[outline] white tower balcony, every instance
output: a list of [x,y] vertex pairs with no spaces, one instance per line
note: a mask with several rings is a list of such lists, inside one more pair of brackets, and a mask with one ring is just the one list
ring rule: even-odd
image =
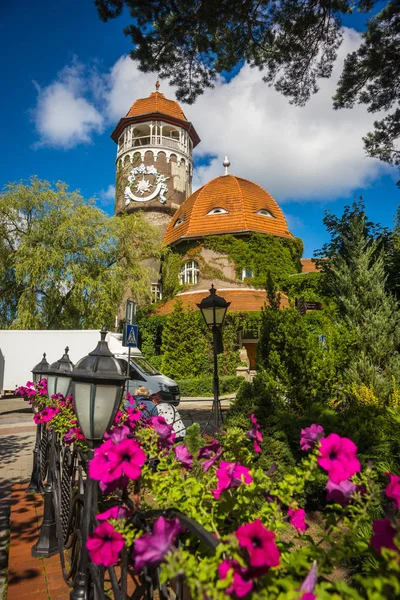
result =
[[163,149],[169,151],[168,154],[172,151],[176,152],[187,159],[191,162],[192,158],[193,143],[187,131],[177,126],[164,123],[160,121],[149,121],[151,122],[138,123],[132,124],[126,127],[118,139],[117,161],[127,152],[137,151],[141,153],[148,150],[154,150],[156,154]]

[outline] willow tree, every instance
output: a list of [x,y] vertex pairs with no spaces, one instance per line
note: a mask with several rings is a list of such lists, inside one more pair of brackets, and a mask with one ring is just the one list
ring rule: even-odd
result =
[[144,301],[149,300],[150,288],[149,271],[142,262],[147,259],[157,257],[160,251],[159,235],[140,214],[110,217],[96,207],[93,200],[86,201],[77,191],[70,191],[65,183],[51,184],[33,177],[29,182],[9,183],[0,195],[0,326],[14,328],[93,328],[112,324],[119,304],[127,290],[134,299]]

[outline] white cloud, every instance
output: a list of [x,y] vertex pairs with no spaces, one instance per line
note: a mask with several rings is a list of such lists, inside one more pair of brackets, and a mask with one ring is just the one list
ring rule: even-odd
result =
[[100,204],[107,205],[114,203],[115,199],[115,194],[116,190],[114,185],[109,185],[107,189],[102,189],[98,194],[100,202]]
[[[345,55],[357,48],[361,39],[359,33],[346,28],[343,42],[332,78],[321,82],[319,93],[303,108],[291,105],[288,100],[264,83],[260,71],[245,66],[228,84],[219,79],[214,89],[208,90],[192,106],[182,105],[184,112],[194,125],[202,140],[195,152],[198,162],[211,155],[211,161],[195,170],[194,188],[223,173],[222,158],[227,154],[231,162],[230,172],[249,179],[263,186],[279,201],[329,200],[339,196],[349,195],[353,190],[367,186],[390,168],[376,160],[365,157],[362,136],[372,129],[376,115],[370,115],[362,105],[350,110],[333,111],[332,99]],[[148,96],[154,89],[156,75],[142,73],[128,56],[119,58],[108,74],[91,73],[84,84],[82,73],[76,65],[62,71],[55,82],[39,93],[36,123],[42,142],[67,147],[92,140],[94,134],[102,131],[103,124],[116,125],[119,119],[125,116],[135,99]],[[174,90],[163,80],[160,89],[169,98],[174,98]]]
[[74,61],[72,65],[64,68],[58,75],[55,81],[48,86],[43,88],[36,84],[38,93],[37,104],[33,111],[33,117],[39,137],[38,146],[50,146],[68,149],[81,143],[89,143],[94,132],[100,133],[103,128],[104,118],[87,96],[91,93],[90,76],[87,80],[84,67]]
[[203,140],[196,151],[198,157],[208,153],[217,155],[209,165],[196,169],[195,182],[197,187],[224,172],[221,163],[226,153],[231,161],[230,172],[249,179],[263,186],[281,202],[286,200],[329,199],[350,194],[353,190],[367,185],[389,168],[377,160],[365,157],[362,136],[371,130],[377,115],[369,115],[364,106],[357,106],[351,110],[333,111],[332,99],[345,54],[355,49],[360,43],[360,35],[354,31],[347,28],[332,79],[321,82],[319,93],[313,97],[305,107],[297,107],[289,104],[288,100],[261,81],[260,71],[245,66],[229,84],[218,82],[214,90],[206,92],[194,106],[186,109]]

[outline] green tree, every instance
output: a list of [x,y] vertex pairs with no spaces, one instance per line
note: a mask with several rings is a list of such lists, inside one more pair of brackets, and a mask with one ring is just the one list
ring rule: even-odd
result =
[[186,379],[192,377],[196,377],[209,372],[209,339],[200,321],[201,317],[200,312],[184,308],[181,299],[178,298],[175,302],[162,333],[162,372],[167,375],[175,379]]
[[398,351],[400,340],[400,312],[395,298],[386,291],[386,278],[384,259],[384,250],[380,245],[380,239],[372,239],[368,233],[367,218],[363,212],[354,212],[350,214],[346,230],[336,229],[335,234],[340,241],[340,249],[329,261],[329,284],[335,296],[338,308],[338,315],[342,326],[346,328],[351,340],[351,351],[349,355],[349,363],[343,378],[347,386],[367,386],[378,399],[387,400],[393,389],[393,382],[400,382],[400,357]]
[[125,215],[111,218],[96,207],[93,200],[85,201],[78,192],[69,192],[66,183],[58,183],[54,186],[33,177],[29,183],[10,183],[0,195],[0,298],[1,326],[15,328],[90,328],[113,324],[118,306],[127,288],[134,299],[149,299],[150,291],[149,274],[142,261],[159,255],[160,241],[156,230],[149,226],[142,215]]
[[[133,41],[132,58],[138,60],[140,69],[145,72],[155,72],[176,86],[178,99],[191,103],[208,87],[212,87],[217,77],[240,67],[244,62],[263,71],[263,80],[300,105],[305,104],[311,94],[317,92],[320,78],[329,78],[343,36],[342,17],[356,11],[368,13],[375,7],[375,0],[326,0],[324,2],[289,0],[157,0],[95,0],[100,18],[105,21],[121,15],[126,5],[134,22],[123,30]],[[395,108],[393,112],[375,124],[375,131],[364,138],[367,153],[392,164],[400,164],[400,152],[395,143],[400,134],[399,84],[400,80],[399,42],[400,20],[400,1],[392,0],[387,2],[380,13],[368,20],[363,42],[358,50],[348,55],[334,101],[335,108],[352,107],[356,102],[366,104],[370,113]]]
[[391,0],[377,16],[369,21],[367,29],[363,34],[363,42],[358,49],[347,56],[334,101],[334,108],[352,108],[355,103],[366,104],[370,112],[388,111],[393,108],[392,112],[379,121],[375,122],[375,131],[366,135],[364,139],[365,148],[369,156],[378,158],[392,165],[400,165],[400,152],[397,142],[400,136],[400,108],[399,104],[400,66],[399,54],[400,50],[400,2],[396,0]]
[[[330,342],[333,335],[329,321],[323,314],[310,313],[301,317],[295,308],[280,309],[280,295],[274,292],[270,278],[267,287],[268,301],[269,305],[263,311],[259,342],[257,350],[258,367],[265,372],[265,377],[275,384],[276,394],[275,400],[280,397],[281,405],[287,408],[302,409],[316,401],[324,401],[329,399],[333,387],[335,371],[334,366],[334,345]],[[325,335],[325,344],[321,343],[319,335]]]

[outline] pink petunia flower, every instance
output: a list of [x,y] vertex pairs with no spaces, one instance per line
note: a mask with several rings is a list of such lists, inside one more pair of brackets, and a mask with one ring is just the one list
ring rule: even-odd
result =
[[229,571],[233,569],[233,583],[224,592],[229,595],[235,594],[238,598],[242,598],[249,594],[253,588],[253,581],[248,575],[248,571],[235,560],[224,560],[218,567],[219,574],[221,579],[226,579]]
[[184,467],[189,470],[191,470],[193,466],[193,458],[189,451],[187,449],[182,443],[181,445],[176,446],[173,450],[175,454],[177,461],[181,463],[183,467]]
[[389,482],[385,490],[386,496],[394,500],[395,504],[397,505],[397,509],[400,509],[400,477],[389,473],[385,473],[389,478]]
[[133,556],[136,571],[140,571],[145,566],[155,566],[160,564],[168,553],[173,549],[173,545],[176,538],[183,530],[179,523],[178,519],[166,519],[160,516],[154,523],[152,533],[142,535],[142,536],[134,541],[132,557]]
[[328,437],[321,440],[320,447],[320,456],[318,459],[318,463],[323,469],[327,471],[330,479],[336,484],[348,479],[361,470],[360,463],[356,456],[357,450],[357,446],[350,439],[342,437],[332,432]]
[[252,482],[252,478],[250,474],[250,469],[241,465],[238,463],[230,463],[222,460],[216,473],[218,481],[217,489],[212,491],[215,499],[219,498],[222,492],[233,487],[237,487],[242,483],[250,484]]
[[146,456],[144,452],[140,447],[137,441],[132,439],[123,439],[123,440],[108,450],[108,458],[111,464],[112,474],[114,479],[118,478],[124,475],[130,479],[135,480],[139,478],[141,474],[141,468],[144,464],[146,460]]
[[94,564],[101,565],[107,567],[117,564],[119,552],[124,548],[124,539],[120,533],[114,530],[113,526],[106,522],[99,525],[94,532],[90,534],[87,543],[87,547],[90,558]]
[[127,437],[130,433],[130,429],[126,426],[125,425],[121,425],[117,427],[115,427],[110,431],[105,433],[104,435],[104,439],[107,440],[111,440],[115,443],[118,443],[127,438]]
[[79,427],[73,427],[68,430],[64,436],[64,443],[69,444],[79,440],[83,441],[85,438],[82,431]]
[[275,533],[266,529],[258,518],[256,521],[241,526],[236,530],[235,535],[239,542],[240,546],[247,549],[249,556],[249,563],[251,567],[259,568],[262,567],[274,567],[280,565],[280,552],[275,542]]
[[263,441],[262,432],[261,434],[260,428],[254,415],[255,414],[250,414],[249,416],[252,426],[249,432],[246,433],[246,437],[254,440],[253,446],[256,453],[260,453],[261,449],[260,445]]
[[113,464],[109,457],[109,451],[114,448],[114,444],[112,440],[108,440],[99,447],[94,450],[94,456],[89,463],[89,474],[90,478],[100,481],[104,483],[108,483],[118,478],[113,474]]
[[309,427],[301,430],[300,439],[300,447],[303,451],[312,449],[316,443],[324,436],[324,431],[323,427],[317,424],[313,424]]
[[357,490],[357,486],[349,480],[345,480],[340,482],[339,484],[335,484],[333,481],[329,480],[326,485],[327,495],[327,500],[334,502],[343,506],[347,506],[353,493]]
[[36,413],[33,418],[33,419],[36,424],[49,422],[58,414],[59,410],[59,409],[53,406],[48,406],[39,413]]
[[[378,553],[381,554],[381,550],[383,547],[398,551],[398,549],[395,545],[394,540],[397,532],[390,519],[388,518],[381,520],[375,520],[373,524],[373,528],[374,534],[370,541],[371,545],[375,548]],[[400,521],[398,521],[398,526],[400,525]]]
[[308,526],[305,521],[305,510],[300,508],[298,509],[292,509],[291,506],[288,510],[289,522],[297,531],[300,534],[304,534]]
[[164,417],[160,416],[156,416],[149,419],[149,424],[154,430],[158,435],[158,445],[160,449],[168,449],[174,444],[176,436],[171,425],[167,424]]
[[302,595],[300,600],[314,600],[316,597],[314,593],[313,593],[317,582],[318,574],[317,566],[317,562],[314,560],[311,568],[300,588],[300,591],[306,592]]
[[222,448],[219,443],[215,439],[209,444],[202,447],[199,451],[197,458],[200,460],[201,459],[205,458],[209,459],[205,461],[202,464],[204,472],[207,472],[215,462],[219,459],[222,454]]
[[107,495],[113,492],[118,489],[124,490],[128,486],[129,479],[125,476],[120,477],[120,478],[105,482],[103,481],[99,481],[99,487],[103,494]]
[[110,519],[116,519],[127,518],[131,513],[129,509],[125,507],[121,506],[113,506],[113,507],[102,513],[96,515],[96,519],[99,521],[104,521]]

